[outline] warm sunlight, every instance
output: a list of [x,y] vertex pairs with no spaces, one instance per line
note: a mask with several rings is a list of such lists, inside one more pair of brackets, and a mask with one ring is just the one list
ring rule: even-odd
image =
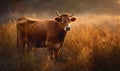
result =
[[120,0],[118,0],[119,5],[120,4]]
[[120,5],[120,0],[115,1],[118,2],[116,3]]
[[120,71],[120,0],[0,0],[0,71]]

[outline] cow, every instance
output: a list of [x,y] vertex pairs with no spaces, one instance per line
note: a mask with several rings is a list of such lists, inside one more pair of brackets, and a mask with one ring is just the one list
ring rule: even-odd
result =
[[17,47],[20,48],[24,49],[25,48],[25,44],[26,44],[28,49],[30,49],[34,47],[39,48],[40,48],[44,47],[48,49],[50,54],[50,58],[53,59],[58,57],[60,49],[61,49],[64,42],[65,37],[67,33],[67,31],[69,31],[71,29],[70,22],[74,22],[76,19],[74,16],[73,18],[74,12],[70,15],[66,13],[64,13],[62,14],[57,11],[56,14],[58,15],[54,18],[56,19],[50,20],[46,20],[36,19],[32,19],[27,17],[23,17],[19,18],[16,22],[18,23],[16,24],[17,30]]

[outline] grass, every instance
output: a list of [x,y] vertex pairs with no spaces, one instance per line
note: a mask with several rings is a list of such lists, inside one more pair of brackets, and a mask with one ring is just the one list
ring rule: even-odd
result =
[[23,53],[17,48],[16,47],[16,26],[15,22],[9,22],[6,24],[4,24],[0,25],[0,67],[1,71],[119,71],[120,69],[120,16],[115,16],[97,15],[88,15],[90,14],[85,15],[77,16],[77,20],[76,22],[72,24],[72,30],[69,32],[68,33],[65,39],[65,42],[59,56],[58,62],[48,61],[48,51],[45,49],[44,48],[40,49],[35,49],[30,53]]

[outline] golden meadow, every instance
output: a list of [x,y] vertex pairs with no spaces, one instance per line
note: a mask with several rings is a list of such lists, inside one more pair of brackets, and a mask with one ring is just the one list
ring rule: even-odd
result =
[[65,39],[65,42],[59,56],[59,58],[57,62],[54,62],[50,60],[48,62],[48,51],[44,48],[35,49],[29,53],[24,53],[19,51],[19,48],[16,47],[16,25],[15,21],[8,21],[8,22],[4,24],[2,23],[0,26],[0,66],[2,71],[4,70],[5,71],[119,71],[120,69],[120,16],[106,15],[97,15],[87,14],[84,14],[80,15],[76,15],[77,21],[73,23],[71,23],[72,27],[71,31],[69,32],[68,33]]

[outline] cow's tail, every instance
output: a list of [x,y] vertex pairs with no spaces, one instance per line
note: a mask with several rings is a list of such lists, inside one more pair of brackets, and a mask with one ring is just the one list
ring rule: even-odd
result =
[[22,20],[24,20],[27,18],[23,17],[22,17],[18,19],[17,18],[16,23],[17,35],[17,43],[16,47],[17,47],[21,46],[19,45],[20,41],[20,24],[24,23],[23,22]]
[[16,47],[20,47],[18,46],[19,44],[19,39],[20,35],[19,30],[19,26],[18,21],[16,21],[16,25],[17,35],[17,42]]

